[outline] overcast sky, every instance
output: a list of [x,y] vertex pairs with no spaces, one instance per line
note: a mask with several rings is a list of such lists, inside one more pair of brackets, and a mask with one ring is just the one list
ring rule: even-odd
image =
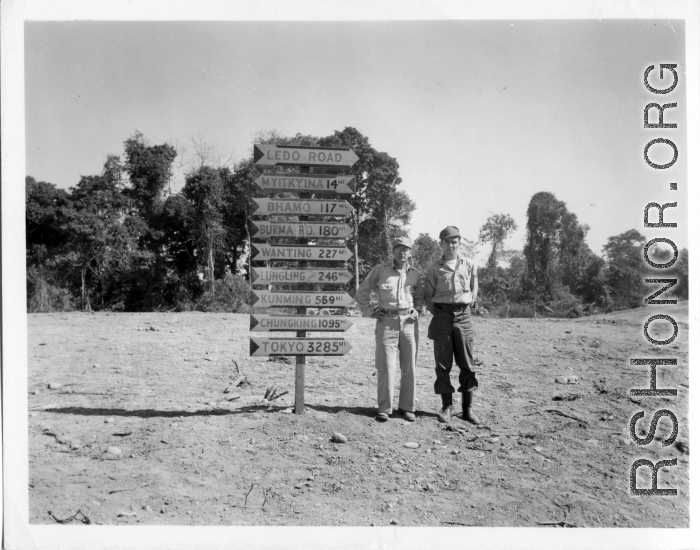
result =
[[[507,246],[522,248],[528,203],[534,192],[551,191],[590,228],[588,243],[598,254],[608,237],[635,228],[648,237],[664,236],[643,226],[643,206],[648,202],[679,202],[679,208],[667,210],[666,220],[687,228],[684,31],[683,22],[639,21],[513,21],[325,22],[202,22],[194,23],[30,22],[25,26],[27,174],[65,188],[78,184],[80,176],[99,173],[107,153],[121,154],[124,142],[137,128],[154,143],[187,141],[195,135],[218,145],[237,161],[251,154],[254,132],[275,129],[286,136],[298,133],[325,136],[350,125],[366,135],[374,147],[398,159],[403,188],[417,204],[410,230],[412,238],[425,231],[435,238],[446,224],[457,225],[465,236],[474,240],[489,214],[510,213],[520,227]],[[643,160],[644,144],[658,136],[674,140],[681,154],[676,164],[668,170],[652,170]],[[672,80],[658,81],[659,63],[677,63],[681,82],[671,94],[653,95],[643,87],[644,68],[657,65],[651,82],[666,88]],[[643,129],[643,110],[646,102],[677,103],[679,108],[667,110],[665,122],[678,122],[678,129]],[[672,158],[664,146],[653,146],[651,159],[663,164]],[[687,247],[687,230],[673,230],[675,243]],[[669,182],[678,182],[678,192],[669,191]]]

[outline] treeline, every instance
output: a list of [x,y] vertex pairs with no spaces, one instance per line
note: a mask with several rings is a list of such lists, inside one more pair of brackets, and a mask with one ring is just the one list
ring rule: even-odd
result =
[[[565,204],[549,192],[539,192],[532,197],[528,206],[525,244],[522,250],[505,250],[503,243],[518,228],[509,214],[491,215],[480,229],[478,243],[490,245],[486,267],[479,269],[479,306],[500,316],[522,317],[543,316],[578,316],[592,313],[639,307],[649,295],[664,285],[660,283],[648,284],[643,279],[676,278],[678,282],[663,299],[670,293],[680,300],[688,300],[688,249],[681,249],[672,267],[661,276],[650,268],[642,255],[648,240],[635,229],[609,238],[601,257],[592,252],[585,241],[589,227],[579,222],[576,215],[568,211]],[[427,234],[421,234],[416,241],[414,260],[416,267],[423,271],[442,254],[439,243]],[[675,253],[669,248],[656,245],[650,247],[648,253],[651,260],[657,263],[667,263]],[[478,242],[465,241],[462,245],[464,254],[469,256]]]
[[[186,171],[184,185],[178,193],[170,192],[178,150],[172,143],[153,145],[138,131],[124,142],[123,155],[108,155],[100,175],[82,176],[76,186],[66,190],[28,176],[26,180],[27,311],[31,312],[82,310],[140,311],[247,311],[249,300],[250,241],[252,198],[263,194],[253,182],[263,171],[249,158],[230,166],[205,143],[194,141],[195,159]],[[398,189],[401,181],[397,159],[372,147],[367,137],[349,126],[324,138],[298,134],[290,139],[273,132],[262,133],[254,139],[258,143],[352,148],[360,159],[351,169],[335,171],[356,176],[357,194],[346,198],[356,210],[348,221],[354,230],[348,244],[360,260],[349,262],[348,269],[361,280],[374,264],[387,258],[393,237],[404,234],[416,206],[406,193]],[[357,277],[346,286],[353,292]],[[291,167],[278,172],[294,172]]]

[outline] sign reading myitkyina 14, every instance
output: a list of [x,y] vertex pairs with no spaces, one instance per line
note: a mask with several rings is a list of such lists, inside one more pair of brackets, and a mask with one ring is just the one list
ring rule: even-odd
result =
[[255,181],[256,185],[264,192],[281,192],[290,191],[314,193],[326,193],[353,194],[356,190],[356,180],[354,176],[348,175],[322,175],[300,174],[269,174],[260,176]]

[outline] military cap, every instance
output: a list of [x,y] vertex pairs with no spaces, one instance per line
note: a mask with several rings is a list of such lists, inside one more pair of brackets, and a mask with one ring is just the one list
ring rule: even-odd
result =
[[458,228],[454,226],[448,226],[440,232],[439,237],[441,241],[447,239],[455,237],[461,237],[460,233]]
[[394,238],[392,245],[392,250],[396,248],[398,246],[404,246],[410,249],[412,249],[412,244],[411,240],[406,237],[399,237],[395,239]]

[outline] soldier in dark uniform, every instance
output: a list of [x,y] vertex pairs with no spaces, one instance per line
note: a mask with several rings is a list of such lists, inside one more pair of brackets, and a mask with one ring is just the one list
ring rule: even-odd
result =
[[440,232],[440,244],[444,255],[429,267],[424,282],[425,304],[433,315],[428,331],[428,337],[434,341],[434,353],[436,365],[436,380],[434,386],[435,393],[442,396],[442,409],[438,416],[440,422],[449,422],[453,404],[452,395],[455,390],[450,381],[450,373],[454,358],[460,370],[458,391],[462,393],[462,419],[474,424],[481,423],[472,409],[473,401],[473,391],[479,386],[474,370],[473,346],[474,334],[471,313],[471,305],[475,303],[478,291],[477,269],[471,260],[460,256],[458,252],[461,238],[458,228],[450,225]]

